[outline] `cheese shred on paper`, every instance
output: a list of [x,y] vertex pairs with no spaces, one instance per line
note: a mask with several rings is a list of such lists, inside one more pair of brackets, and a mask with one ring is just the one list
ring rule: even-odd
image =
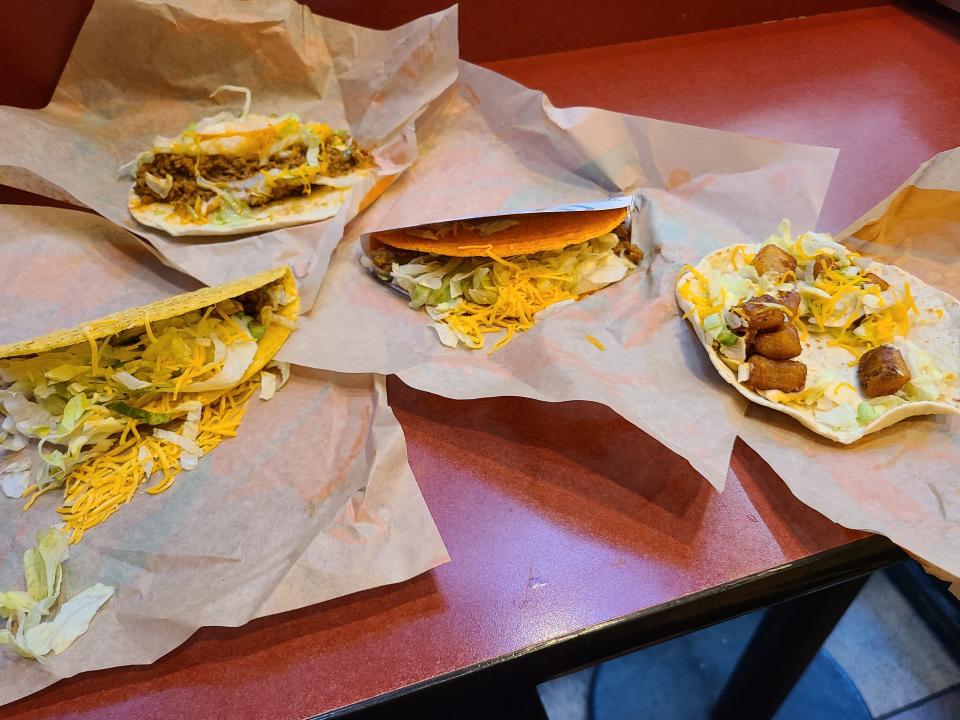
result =
[[253,277],[156,302],[34,340],[0,346],[0,487],[9,498],[27,497],[26,510],[43,494],[61,490],[64,499],[58,510],[74,543],[133,499],[139,488],[158,476],[145,492],[155,495],[169,488],[180,471],[193,469],[203,455],[237,432],[246,404],[262,383],[261,397],[270,398],[287,375],[260,382],[273,371],[265,368],[293,329],[299,306],[296,284],[288,268],[279,268]]

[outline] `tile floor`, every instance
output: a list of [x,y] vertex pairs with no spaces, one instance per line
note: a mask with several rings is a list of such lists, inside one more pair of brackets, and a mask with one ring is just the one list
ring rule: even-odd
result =
[[[960,720],[960,669],[884,575],[878,572],[869,581],[827,641],[823,649],[778,714],[776,720],[816,719],[931,720]],[[637,653],[545,683],[538,690],[550,720],[625,720],[629,718],[671,718],[691,720],[707,717],[709,704],[725,678],[759,618],[755,613]],[[839,690],[834,696],[823,696],[826,686]],[[851,682],[857,692],[843,691]]]

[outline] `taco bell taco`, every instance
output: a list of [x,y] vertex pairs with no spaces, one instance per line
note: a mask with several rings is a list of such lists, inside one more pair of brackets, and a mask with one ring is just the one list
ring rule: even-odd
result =
[[287,377],[288,367],[268,364],[293,330],[299,307],[297,287],[289,268],[279,268],[244,279],[176,296],[33,339],[0,346],[0,487],[9,498],[30,497],[27,507],[48,491],[63,490],[63,502],[58,511],[76,543],[86,531],[110,517],[156,474],[160,478],[146,492],[155,494],[169,488],[180,471],[194,468],[201,457],[237,431],[247,403],[259,386],[260,397],[268,400]]
[[626,208],[526,214],[439,223],[370,234],[361,263],[376,276],[409,297],[410,307],[421,308],[428,314],[441,342],[448,347],[484,348],[486,335],[499,333],[493,351],[510,341],[516,333],[533,327],[537,313],[560,302],[575,301],[620,280],[636,268],[642,257],[641,249],[630,243]]
[[218,90],[242,91],[247,97],[243,112],[239,116],[226,112],[202,119],[174,138],[157,136],[151,148],[122,169],[135,180],[128,197],[129,211],[138,222],[176,236],[216,236],[268,230],[323,220],[336,215],[352,188],[365,194],[360,204],[361,211],[388,186],[393,176],[380,178],[374,156],[361,146],[344,130],[335,130],[320,122],[303,122],[294,114],[271,116],[249,114],[250,90],[226,85]]
[[721,376],[749,400],[788,414],[822,436],[846,445],[910,416],[960,412],[960,301],[894,266],[882,264],[851,251],[826,234],[807,232],[793,239],[788,221],[782,222],[779,232],[761,244],[737,245],[716,250],[695,266],[682,269],[676,285],[677,301]]

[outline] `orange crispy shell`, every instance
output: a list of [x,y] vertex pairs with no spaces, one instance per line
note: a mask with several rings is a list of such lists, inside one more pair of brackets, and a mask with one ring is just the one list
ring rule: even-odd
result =
[[517,220],[516,224],[484,237],[476,228],[460,228],[457,233],[434,240],[407,234],[408,228],[371,233],[371,240],[394,248],[454,257],[470,257],[487,256],[490,252],[502,257],[530,254],[548,250],[557,250],[587,241],[610,232],[623,222],[627,214],[627,208],[601,210],[557,212],[512,215],[477,219],[472,221]]

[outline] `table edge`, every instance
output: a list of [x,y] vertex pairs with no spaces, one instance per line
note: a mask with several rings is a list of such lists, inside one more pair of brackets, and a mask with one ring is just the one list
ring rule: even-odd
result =
[[768,606],[839,584],[897,563],[908,556],[884,536],[871,535],[819,553],[703,590],[509,653],[421,681],[339,708],[311,716],[308,720],[325,720],[390,709],[394,713],[397,704],[413,698],[422,703],[425,693],[454,698],[463,696],[465,689],[483,672],[485,686],[509,685],[530,687],[553,678],[738,616]]

